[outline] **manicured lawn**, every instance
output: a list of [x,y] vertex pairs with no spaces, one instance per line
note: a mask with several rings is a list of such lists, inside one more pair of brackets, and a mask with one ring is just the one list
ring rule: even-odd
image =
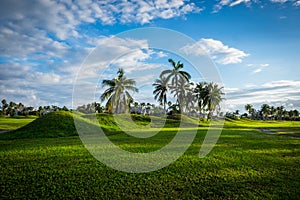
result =
[[[218,143],[209,155],[204,158],[200,159],[198,154],[206,132],[204,126],[199,131],[193,143],[184,155],[167,167],[154,172],[139,174],[125,173],[109,168],[92,157],[84,147],[78,136],[51,138],[0,140],[0,181],[1,199],[13,199],[17,198],[36,199],[163,199],[193,199],[197,198],[204,199],[300,199],[300,139],[261,133],[255,129],[260,128],[249,122],[227,122]],[[122,133],[117,133],[109,136],[112,141],[124,149],[134,152],[145,152],[152,151],[163,146],[170,141],[176,132],[171,128],[165,128],[162,133],[148,141],[144,140],[136,140]],[[282,127],[284,123],[277,126]]]
[[30,117],[24,117],[14,118],[10,118],[0,117],[0,130],[14,130],[26,125],[27,124],[33,121],[33,120],[37,118],[32,116]]

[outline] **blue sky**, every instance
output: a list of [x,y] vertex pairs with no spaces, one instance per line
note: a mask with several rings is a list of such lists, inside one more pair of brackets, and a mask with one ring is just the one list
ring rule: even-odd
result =
[[[108,46],[103,41],[119,33],[137,28],[154,27],[160,27],[170,29],[184,34],[196,41],[196,46],[189,46],[187,52],[196,54],[200,52],[197,45],[207,52],[219,71],[225,88],[227,109],[232,110],[239,109],[244,112],[243,107],[246,103],[252,103],[258,108],[263,102],[274,106],[283,105],[288,109],[300,109],[300,47],[300,0],[227,0],[205,1],[161,0],[145,1],[141,0],[131,1],[80,1],[62,0],[58,1],[42,0],[23,1],[13,0],[2,0],[0,4],[0,97],[10,101],[21,102],[32,106],[45,105],[72,106],[72,92],[76,77],[82,63],[98,44],[102,49]],[[181,58],[164,51],[156,50],[139,50],[129,54],[131,48],[148,48],[148,41],[138,40],[116,40],[110,44],[118,49],[122,48],[128,52],[125,57],[128,68],[124,67],[128,77],[136,78],[139,86],[144,91],[137,95],[137,100],[144,101],[152,97],[149,85],[157,76],[154,72],[171,67],[167,61],[170,56],[176,60]],[[96,69],[91,73],[85,73],[91,79],[107,78],[112,77],[115,72],[112,68],[101,75]],[[192,67],[185,63],[187,71],[193,72]],[[115,66],[120,66],[121,59],[116,61]],[[199,79],[198,75],[193,77],[195,82]],[[92,87],[90,95],[96,92]],[[87,85],[86,91],[90,90]]]

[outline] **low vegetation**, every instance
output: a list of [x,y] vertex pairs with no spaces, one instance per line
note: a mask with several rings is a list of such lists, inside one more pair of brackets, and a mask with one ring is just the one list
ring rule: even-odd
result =
[[[140,174],[133,174],[117,171],[108,167],[94,159],[85,148],[75,131],[71,112],[54,112],[39,118],[15,131],[0,135],[0,177],[1,199],[16,199],[20,198],[37,199],[137,199],[166,199],[171,198],[180,199],[184,198],[217,199],[300,199],[300,173],[300,139],[263,133],[256,129],[285,130],[300,130],[300,122],[287,122],[240,120],[227,120],[221,136],[217,144],[209,155],[202,159],[197,156],[206,133],[208,122],[200,122],[197,135],[193,143],[183,156],[169,166],[155,172]],[[167,120],[166,127],[162,129],[161,133],[151,139],[151,143],[141,140],[132,140],[131,137],[117,130],[111,115],[107,114],[101,114],[97,116],[99,123],[115,133],[108,136],[115,144],[129,151],[136,152],[148,152],[163,146],[172,139],[177,129],[170,126],[178,123],[178,118],[182,118],[187,123],[196,123],[193,118],[180,117]],[[135,122],[144,125],[149,124],[149,117],[140,115],[131,115]],[[92,115],[75,113],[76,116],[88,124]],[[9,118],[5,118],[1,121],[0,129],[3,125],[5,120],[12,120]]]

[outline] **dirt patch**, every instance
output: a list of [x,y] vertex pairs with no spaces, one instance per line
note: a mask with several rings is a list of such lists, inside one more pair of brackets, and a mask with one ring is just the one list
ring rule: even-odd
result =
[[274,135],[276,135],[288,137],[293,138],[300,139],[300,137],[290,135],[286,134],[279,134],[270,130],[271,129],[266,129],[260,128],[262,129],[255,129],[263,133]]
[[273,132],[269,129],[257,129],[258,131],[268,134],[276,135],[278,133],[274,132]]
[[0,130],[0,134],[2,134],[10,131],[11,130]]

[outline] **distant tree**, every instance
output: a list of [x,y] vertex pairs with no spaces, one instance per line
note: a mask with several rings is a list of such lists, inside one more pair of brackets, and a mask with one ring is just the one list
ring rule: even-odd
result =
[[293,115],[295,119],[298,119],[299,117],[299,111],[295,109],[294,111],[293,109]]
[[270,106],[267,104],[263,104],[261,107],[262,115],[263,113],[263,118],[264,120],[268,119],[268,115],[270,114]]
[[271,106],[269,112],[271,116],[272,119],[275,119],[276,113],[277,111],[275,107],[273,106]]
[[222,95],[224,95],[223,91],[222,93],[223,87],[219,87],[216,83],[209,83],[207,86],[208,91],[208,95],[205,97],[205,101],[207,102],[208,115],[207,119],[212,118],[212,114],[219,106],[222,101],[223,100]]
[[62,107],[64,108],[60,109],[64,111],[69,111],[69,109],[65,106]]
[[161,76],[160,79],[156,79],[154,83],[152,85],[154,86],[154,90],[153,92],[155,100],[157,100],[164,108],[165,113],[166,111],[167,95],[167,91],[168,91],[167,87],[168,81],[164,76]]
[[127,79],[124,75],[124,70],[119,68],[118,73],[118,77],[111,80],[103,80],[102,83],[103,87],[109,87],[105,91],[101,96],[101,101],[107,100],[106,106],[110,112],[119,113],[122,111],[122,107],[124,110],[129,109],[125,107],[127,107],[128,103],[127,99],[132,99],[131,94],[130,96],[129,91],[139,92],[135,85],[136,82],[132,79]]
[[239,116],[239,110],[235,110],[237,111],[233,112],[234,115],[237,119]]
[[277,115],[277,119],[282,120],[282,119],[284,112],[284,106],[280,106],[276,108],[277,112],[276,110]]
[[2,102],[2,111],[3,115],[6,115],[7,114],[6,111],[8,107],[8,105],[6,99],[4,99],[0,102]]
[[187,80],[183,79],[180,79],[178,82],[178,84],[174,86],[170,86],[171,90],[171,95],[172,93],[177,100],[176,104],[179,106],[179,113],[184,112],[186,111],[187,103],[187,93],[190,89],[190,84]]
[[202,113],[204,109],[207,104],[208,97],[207,99],[208,94],[209,90],[208,92],[207,83],[205,82],[201,82],[197,83],[195,88],[194,91],[194,92],[196,96],[196,99],[198,110],[201,118]]
[[246,104],[245,106],[245,110],[248,111],[249,115],[251,115],[252,120],[254,117],[254,111],[255,111],[253,107],[254,106],[250,104]]
[[137,114],[138,112],[139,103],[138,102],[134,102],[134,113]]

